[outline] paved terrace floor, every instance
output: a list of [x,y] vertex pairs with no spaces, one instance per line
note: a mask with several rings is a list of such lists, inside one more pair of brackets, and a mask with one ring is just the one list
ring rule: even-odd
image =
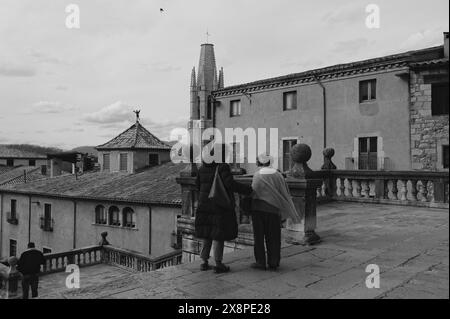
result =
[[[81,288],[73,290],[65,289],[65,272],[43,277],[41,281],[41,298],[230,298],[234,299],[253,298],[449,298],[449,214],[447,210],[353,203],[331,203],[318,206],[318,232],[323,239],[323,243],[312,247],[293,246],[283,245],[281,266],[278,272],[252,270],[248,267],[253,261],[251,249],[239,251],[225,256],[225,261],[231,266],[232,272],[225,274],[215,274],[211,271],[200,273],[198,262],[168,268],[150,273],[135,273],[116,267],[103,265],[81,268]],[[368,264],[377,264],[381,271],[379,289],[368,289],[365,284],[367,274],[365,270]]]

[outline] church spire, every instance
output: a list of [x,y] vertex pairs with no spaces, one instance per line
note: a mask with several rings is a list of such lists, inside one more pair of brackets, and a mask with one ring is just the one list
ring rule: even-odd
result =
[[218,89],[223,89],[224,87],[224,75],[223,68],[222,66],[219,72]]

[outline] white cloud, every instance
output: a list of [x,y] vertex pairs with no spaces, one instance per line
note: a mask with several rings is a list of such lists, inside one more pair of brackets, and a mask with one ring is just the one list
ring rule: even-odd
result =
[[31,77],[36,75],[36,70],[33,68],[28,66],[8,65],[4,64],[0,64],[0,76],[9,77]]
[[132,113],[133,107],[127,104],[120,101],[114,103],[102,108],[95,112],[84,114],[83,117],[84,120],[91,123],[106,124],[118,124],[131,119],[133,115]]
[[401,50],[411,50],[428,47],[436,45],[442,45],[443,41],[443,31],[442,33],[443,28],[437,28],[435,29],[431,29],[425,30],[412,34],[403,42],[400,45]]
[[47,113],[53,114],[62,113],[66,111],[74,110],[75,108],[71,106],[67,105],[64,104],[58,101],[40,101],[35,103],[31,106],[30,111],[34,112]]

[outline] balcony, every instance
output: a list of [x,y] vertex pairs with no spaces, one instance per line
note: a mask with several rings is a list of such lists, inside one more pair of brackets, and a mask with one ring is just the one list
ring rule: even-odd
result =
[[40,217],[40,228],[44,231],[49,232],[53,232],[54,226],[54,220],[52,219],[47,218],[43,217]]
[[17,214],[12,212],[8,212],[7,215],[7,222],[12,225],[18,225],[18,221]]

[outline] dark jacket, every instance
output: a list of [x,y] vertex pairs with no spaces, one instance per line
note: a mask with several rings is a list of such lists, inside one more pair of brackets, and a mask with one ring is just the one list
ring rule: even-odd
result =
[[18,270],[24,275],[34,275],[39,273],[40,271],[40,266],[44,264],[45,264],[45,259],[43,253],[36,249],[30,249],[21,254],[18,264]]
[[[219,241],[232,240],[236,238],[238,234],[238,228],[236,212],[234,208],[235,206],[234,193],[248,195],[252,193],[252,187],[236,182],[231,173],[229,164],[213,164],[204,164],[199,170],[197,175],[196,184],[199,191],[198,207],[196,212],[195,225],[195,234],[197,238],[219,240]],[[230,195],[231,202],[229,210],[217,206],[208,198],[214,178],[217,165],[219,165],[219,172],[225,187]]]

